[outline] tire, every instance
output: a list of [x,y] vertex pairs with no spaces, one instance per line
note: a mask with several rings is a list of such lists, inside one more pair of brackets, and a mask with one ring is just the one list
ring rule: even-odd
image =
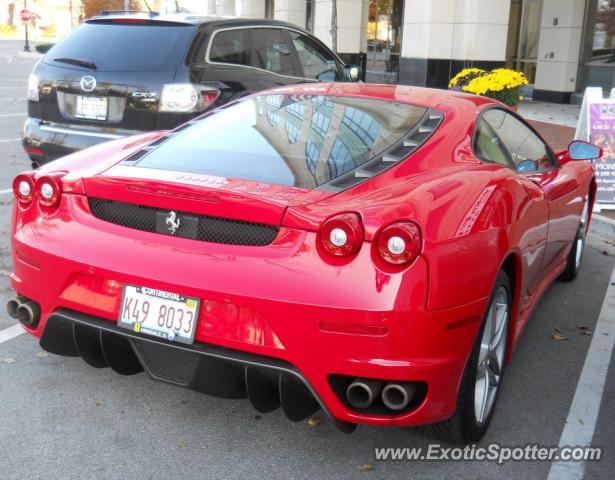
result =
[[560,275],[558,279],[562,281],[571,281],[576,278],[580,270],[582,262],[582,257],[585,247],[588,223],[589,205],[589,198],[584,207],[578,229],[567,259],[565,270]]
[[[487,430],[494,412],[503,378],[505,365],[504,364],[512,304],[510,281],[505,271],[500,271],[498,275],[472,349],[465,368],[458,393],[457,408],[453,416],[446,421],[431,425],[429,430],[433,435],[446,442],[462,444],[479,441]],[[491,329],[495,321],[495,330]]]

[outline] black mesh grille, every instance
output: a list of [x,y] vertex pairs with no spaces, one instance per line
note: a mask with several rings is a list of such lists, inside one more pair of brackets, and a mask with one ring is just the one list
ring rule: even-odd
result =
[[189,384],[197,368],[199,361],[199,354],[179,349],[145,341],[134,340],[133,344],[138,354],[150,373],[154,378],[161,379],[184,385],[184,386]]
[[[216,243],[240,245],[263,246],[272,243],[278,232],[278,228],[274,226],[232,219],[200,215],[176,211],[180,226],[173,234],[174,236]],[[143,231],[166,234],[171,234],[171,230],[164,225],[164,219],[170,214],[169,210],[116,201],[93,198],[88,198],[90,209],[95,217],[108,222]],[[163,224],[161,228],[161,216]]]

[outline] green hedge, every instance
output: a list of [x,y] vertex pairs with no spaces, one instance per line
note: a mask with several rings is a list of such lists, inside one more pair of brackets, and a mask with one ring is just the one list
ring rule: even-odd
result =
[[44,43],[35,46],[36,51],[43,54],[48,52],[46,51],[50,50],[55,44],[53,43]]

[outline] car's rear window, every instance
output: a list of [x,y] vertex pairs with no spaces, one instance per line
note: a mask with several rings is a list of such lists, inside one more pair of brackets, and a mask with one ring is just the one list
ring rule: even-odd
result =
[[[164,70],[176,68],[184,59],[196,29],[193,25],[152,23],[140,24],[132,24],[100,23],[95,22],[83,24],[65,39],[50,50],[45,58],[45,63],[52,63],[55,58],[70,58],[94,63],[98,71],[121,71]],[[65,67],[67,63],[54,63]]]
[[381,100],[336,96],[310,95],[263,95],[249,98],[222,109],[186,128],[142,157],[136,166],[252,180],[306,188],[318,187],[358,167],[400,141],[420,120],[427,110],[423,107]]

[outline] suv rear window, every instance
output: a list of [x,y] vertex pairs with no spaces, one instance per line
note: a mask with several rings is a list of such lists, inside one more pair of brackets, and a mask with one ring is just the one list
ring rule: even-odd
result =
[[[140,24],[120,24],[101,22],[86,22],[65,39],[49,51],[45,58],[45,63],[52,63],[54,58],[72,58],[94,63],[99,71],[167,70],[176,68],[184,59],[196,29],[194,25],[152,23]],[[53,63],[67,67],[65,63]]]
[[260,95],[223,108],[185,128],[141,158],[136,166],[251,180],[307,188],[316,188],[358,167],[400,141],[421,119],[427,110],[423,107],[381,100],[319,95]]

